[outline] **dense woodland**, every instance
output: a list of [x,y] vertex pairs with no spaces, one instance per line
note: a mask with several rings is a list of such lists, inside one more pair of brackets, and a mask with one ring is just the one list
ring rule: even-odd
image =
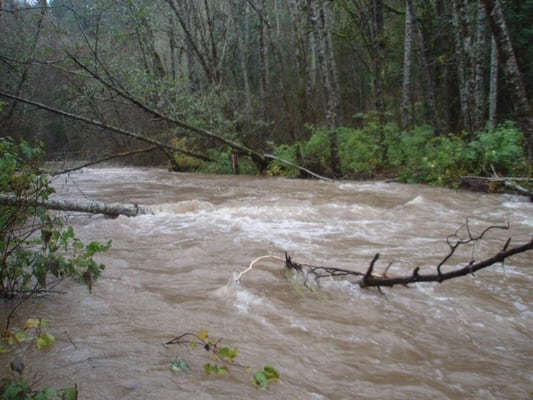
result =
[[452,185],[460,175],[530,175],[533,150],[533,122],[531,101],[533,86],[533,0],[104,0],[42,0],[26,1],[2,0],[0,20],[0,135],[42,140],[50,160],[97,160],[140,150],[127,162],[160,163],[170,160],[174,170],[232,172],[232,157],[239,156],[241,171],[301,176],[306,174],[274,159],[281,158],[327,176],[359,178],[392,175],[410,180]]

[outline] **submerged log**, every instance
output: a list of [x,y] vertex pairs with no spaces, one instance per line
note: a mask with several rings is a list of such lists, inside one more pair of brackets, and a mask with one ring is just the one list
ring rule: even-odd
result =
[[95,214],[103,214],[107,216],[114,217],[121,215],[131,217],[146,214],[154,214],[153,210],[147,207],[140,206],[136,204],[130,204],[106,203],[97,201],[81,199],[82,200],[62,200],[58,199],[38,200],[37,201],[26,198],[22,198],[8,194],[0,194],[0,204],[10,206],[17,206],[24,202],[29,202],[33,205],[47,208],[52,210],[80,212]]

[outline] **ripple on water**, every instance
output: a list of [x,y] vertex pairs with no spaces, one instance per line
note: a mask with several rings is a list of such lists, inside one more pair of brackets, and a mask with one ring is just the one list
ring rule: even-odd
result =
[[[432,268],[448,250],[445,239],[469,218],[476,229],[509,218],[512,227],[502,235],[514,237],[511,245],[530,240],[533,221],[533,206],[508,196],[471,194],[422,186],[366,182],[323,183],[312,181],[167,173],[163,169],[105,168],[73,173],[57,188],[61,196],[83,197],[82,193],[103,201],[153,203],[157,214],[111,220],[100,218],[74,219],[74,228],[81,239],[113,239],[114,247],[102,258],[109,262],[101,281],[94,284],[92,298],[78,292],[55,299],[52,307],[41,299],[31,304],[34,315],[50,315],[50,329],[57,342],[68,343],[62,350],[29,355],[31,365],[38,366],[44,382],[53,384],[59,371],[66,376],[60,387],[68,386],[70,370],[60,371],[56,367],[76,361],[74,377],[86,398],[153,398],[366,399],[387,398],[402,399],[527,398],[531,390],[532,284],[531,255],[520,255],[506,263],[505,270],[494,267],[455,281],[384,289],[382,293],[341,282],[327,282],[312,291],[277,274],[278,265],[267,271],[254,269],[237,285],[224,283],[259,255],[291,253],[297,262],[353,268],[364,271],[375,253],[380,252],[379,271],[393,261],[389,274],[411,273],[413,267]],[[169,361],[177,354],[189,359],[192,349],[162,349],[159,342],[188,331],[198,332],[203,329],[240,350],[238,361],[255,369],[270,363],[280,371],[283,380],[264,393],[251,387],[249,377],[234,371],[226,377],[206,377],[202,368],[204,353],[199,354],[198,369],[182,376],[169,372]],[[476,259],[499,252],[503,243],[493,239],[474,249]],[[61,333],[67,329],[76,349]],[[91,361],[89,357],[102,357],[102,361]]]

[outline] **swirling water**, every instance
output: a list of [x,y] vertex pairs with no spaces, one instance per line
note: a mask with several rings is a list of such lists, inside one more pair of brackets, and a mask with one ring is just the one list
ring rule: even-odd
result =
[[[258,263],[235,284],[232,279],[258,256],[271,255],[282,257],[286,251],[295,261],[365,271],[375,253],[379,253],[378,272],[392,263],[388,275],[408,274],[415,266],[430,272],[449,251],[446,238],[452,234],[466,235],[465,220],[474,234],[491,225],[511,225],[508,230],[492,230],[484,240],[460,254],[449,266],[489,257],[499,251],[509,236],[515,245],[530,241],[533,231],[533,204],[518,196],[476,194],[431,187],[380,182],[326,182],[275,178],[171,173],[163,169],[106,167],[82,170],[53,180],[59,197],[141,204],[152,208],[156,214],[112,219],[84,214],[69,214],[69,220],[82,240],[113,240],[113,248],[99,258],[107,266],[102,278],[95,283],[92,294],[70,282],[63,285],[64,295],[35,299],[20,310],[17,317],[46,317],[50,322],[49,331],[57,337],[53,348],[43,353],[29,348],[24,353],[30,376],[59,388],[77,383],[82,398],[93,399],[429,399],[530,399],[533,391],[532,253],[524,253],[474,275],[445,282],[378,290],[363,290],[347,281],[322,281],[320,287],[309,289],[281,274],[282,264],[268,259]],[[281,373],[281,380],[263,392],[252,387],[250,374],[235,368],[226,376],[205,376],[201,365],[210,360],[208,353],[179,346],[164,347],[160,344],[186,332],[198,332],[203,329],[239,350],[238,361],[256,370],[270,363]],[[171,360],[186,359],[193,369],[182,374],[170,371]],[[5,366],[18,353],[0,354]]]

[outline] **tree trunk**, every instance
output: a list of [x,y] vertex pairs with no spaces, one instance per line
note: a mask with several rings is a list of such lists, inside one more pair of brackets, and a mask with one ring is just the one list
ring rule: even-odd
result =
[[425,48],[425,42],[421,30],[417,21],[413,0],[407,0],[412,13],[414,32],[414,37],[418,55],[420,62],[422,71],[423,89],[425,96],[430,119],[433,127],[434,133],[437,136],[442,134],[440,119],[437,110],[435,91],[434,83],[431,71],[431,67],[429,61],[427,60]]
[[[41,11],[38,18],[36,31],[31,39],[30,50],[29,54],[25,57],[27,62],[23,63],[24,67],[16,88],[14,93],[18,96],[20,95],[25,84],[29,77],[31,67],[36,54],[36,52],[40,36],[43,29],[44,23],[48,8],[45,0],[39,0]],[[8,107],[7,116],[3,118],[4,122],[0,124],[0,128],[5,128],[6,125],[9,124],[16,110],[18,103],[14,102]],[[1,2],[0,4],[0,11],[1,9]]]
[[262,118],[266,121],[270,121],[271,118],[269,96],[270,90],[270,82],[268,56],[266,40],[265,11],[265,0],[260,0],[258,6],[253,0],[248,0],[249,4],[253,7],[256,12],[259,22],[257,29],[259,49],[258,59],[259,63],[258,67],[259,79],[259,95],[261,103],[261,112]]
[[333,67],[332,60],[328,60],[328,48],[325,16],[322,4],[313,4],[312,0],[307,0],[308,12],[315,43],[317,47],[317,53],[324,94],[325,104],[325,117],[327,126],[329,130],[331,172],[334,177],[338,177],[341,175],[340,166],[340,160],[338,152],[338,145],[336,132],[338,119],[338,92],[336,89],[336,83],[331,81],[334,76],[331,70]]
[[477,1],[477,12],[476,35],[474,54],[475,58],[474,85],[474,99],[475,107],[473,111],[473,127],[475,131],[481,131],[483,128],[485,123],[486,109],[486,103],[485,72],[487,68],[487,20],[485,12],[480,0]]
[[[147,207],[140,206],[135,204],[131,205],[112,203],[105,203],[97,201],[87,200],[69,200],[49,199],[45,201],[38,200],[34,204],[35,206],[44,207],[48,209],[63,211],[80,212],[96,214],[102,214],[115,217],[121,215],[131,217],[146,214],[154,214],[153,210]],[[22,199],[13,195],[5,194],[0,194],[0,204],[10,206],[18,205],[21,201],[28,202],[26,198]]]
[[517,122],[518,122],[527,142],[527,152],[530,163],[533,161],[533,114],[530,107],[524,83],[520,73],[510,37],[503,14],[499,0],[481,0],[485,8],[490,24],[492,33],[496,42],[499,58],[506,78],[510,87],[509,91],[515,109]]
[[497,110],[498,76],[498,52],[496,44],[494,37],[492,37],[491,42],[490,72],[489,97],[489,118],[488,116],[489,124],[491,129],[495,129],[497,123],[496,116]]
[[[237,40],[237,46],[239,54],[239,59],[241,70],[244,94],[244,114],[247,120],[251,120],[252,106],[252,97],[250,85],[250,81],[248,69],[248,65],[246,59],[246,48],[249,44],[249,30],[248,5],[245,3],[243,15],[244,21],[238,25]],[[233,21],[238,24],[237,18]]]
[[403,80],[402,89],[402,103],[401,126],[402,131],[407,131],[410,126],[411,91],[411,84],[412,70],[411,66],[412,48],[413,19],[411,9],[408,1],[406,1],[405,12],[405,27],[404,50]]
[[455,49],[455,57],[457,68],[459,95],[462,116],[463,118],[463,129],[471,133],[473,128],[471,101],[470,103],[471,93],[471,70],[470,66],[471,50],[471,38],[469,34],[469,24],[467,11],[465,9],[464,0],[452,0],[452,23],[454,35]]
[[[385,119],[384,81],[384,52],[385,48],[384,33],[383,6],[383,0],[372,0],[371,5],[371,18],[372,16],[371,32],[373,55],[374,72],[373,76],[374,80],[375,102],[376,111],[380,122],[383,126]],[[380,137],[380,143],[383,143],[384,137]]]

